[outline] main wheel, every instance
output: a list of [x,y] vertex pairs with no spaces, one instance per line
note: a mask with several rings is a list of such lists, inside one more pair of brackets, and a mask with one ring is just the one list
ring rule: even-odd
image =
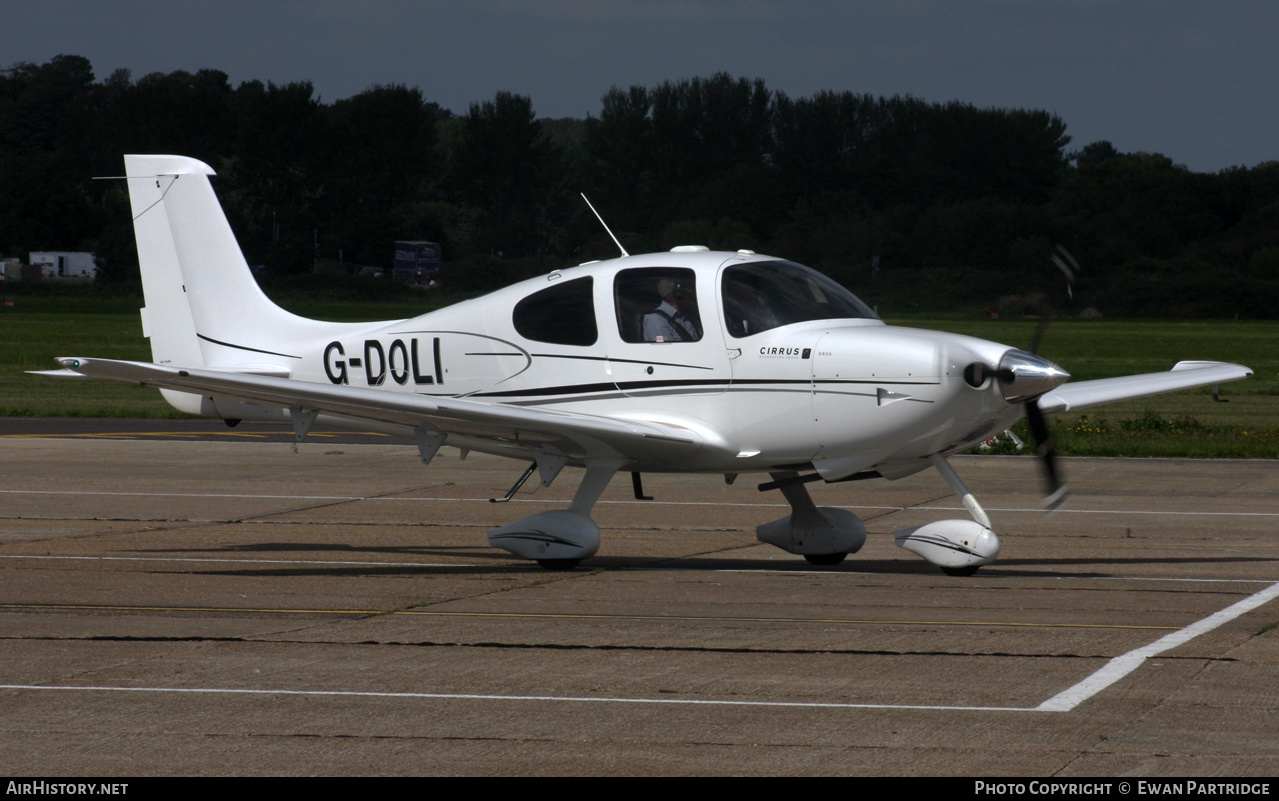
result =
[[966,577],[974,575],[978,570],[979,566],[966,566],[964,567],[940,567],[941,571],[948,576],[961,577]]
[[811,564],[819,566],[836,566],[843,562],[847,555],[845,552],[829,554],[805,554],[804,558]]
[[572,570],[578,566],[581,560],[570,558],[564,558],[562,559],[545,559],[537,560],[539,565],[545,569],[555,571],[567,571]]

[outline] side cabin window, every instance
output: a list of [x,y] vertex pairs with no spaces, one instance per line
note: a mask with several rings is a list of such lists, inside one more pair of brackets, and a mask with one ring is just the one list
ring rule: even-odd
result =
[[513,312],[513,324],[519,334],[529,340],[560,345],[587,346],[595,344],[598,336],[593,297],[593,277],[584,277],[553,285],[529,295],[517,303]]
[[614,296],[619,334],[623,341],[630,343],[652,342],[656,343],[695,342],[702,338],[704,330],[697,301],[696,272],[686,268],[659,268],[636,268],[619,271],[614,280]]
[[782,261],[748,262],[731,266],[723,270],[721,285],[726,326],[731,336],[741,338],[793,323],[813,320],[836,319],[876,319],[874,312],[849,291],[819,272],[795,263]]

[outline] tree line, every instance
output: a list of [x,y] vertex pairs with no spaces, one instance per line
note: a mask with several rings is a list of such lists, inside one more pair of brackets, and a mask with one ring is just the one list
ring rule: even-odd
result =
[[[586,119],[538,119],[531,98],[502,91],[456,115],[407,85],[374,86],[352,97],[326,104],[308,82],[232,84],[218,69],[134,76],[122,69],[98,81],[87,58],[61,55],[44,64],[19,63],[0,72],[0,255],[24,257],[29,250],[90,250],[99,255],[105,282],[136,283],[137,270],[125,183],[93,177],[121,175],[123,153],[175,153],[203,159],[219,173],[216,189],[250,263],[264,265],[269,277],[307,274],[342,263],[387,266],[397,239],[426,239],[442,244],[448,285],[477,292],[552,268],[617,254],[616,248],[577,195],[586,193],[631,253],[691,244],[765,252],[811,264],[892,313],[962,309],[1033,310],[1043,293],[1064,313],[1093,307],[1108,315],[1275,317],[1279,289],[1279,163],[1194,173],[1161,154],[1119,152],[1107,141],[1072,149],[1065,122],[1049,112],[830,91],[794,99],[755,80],[723,75],[610,90]],[[1066,301],[1065,280],[1048,259],[1061,244],[1083,265]]]

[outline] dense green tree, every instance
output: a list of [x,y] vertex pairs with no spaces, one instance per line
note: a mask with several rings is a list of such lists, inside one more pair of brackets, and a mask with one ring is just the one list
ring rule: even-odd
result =
[[479,291],[569,261],[612,256],[617,248],[576,196],[585,190],[631,253],[689,243],[729,249],[746,247],[812,263],[890,310],[991,306],[1004,294],[1024,298],[1063,282],[1046,257],[1057,243],[1066,243],[1084,266],[1074,286],[1077,302],[1113,314],[1274,316],[1279,302],[1279,162],[1209,174],[1192,172],[1160,154],[1119,152],[1110,142],[1094,142],[1069,155],[1065,123],[1049,112],[830,91],[794,98],[729,74],[609,90],[588,119],[537,120],[531,98],[502,91],[456,118],[409,86],[376,86],[344,100],[323,104],[310,83],[232,83],[216,68],[142,76],[120,69],[98,82],[88,59],[63,54],[42,65],[21,63],[0,71],[0,253],[10,256],[40,249],[87,249],[99,254],[107,281],[136,279],[126,185],[93,177],[120,175],[123,153],[177,152],[203,159],[220,173],[215,187],[249,261],[276,273],[306,273],[322,261],[388,265],[396,238],[425,238],[444,244],[447,281]]
[[421,226],[433,227],[414,211],[417,200],[433,192],[433,183],[439,179],[436,148],[436,124],[439,117],[438,105],[424,101],[420,89],[398,86],[375,86],[350,98],[334,103],[324,116],[324,128],[318,137],[322,163],[316,167],[324,186],[318,214],[326,226],[320,237],[326,252],[342,251],[345,257],[368,265],[387,260],[397,239],[438,239],[440,230],[420,230]]
[[92,196],[93,163],[88,153],[96,116],[94,73],[88,60],[78,56],[59,55],[44,65],[21,63],[0,73],[0,253],[8,254],[15,248],[28,249],[51,248],[63,242],[76,249],[84,247],[101,223]]
[[450,190],[462,203],[478,209],[483,217],[489,253],[515,256],[533,255],[546,245],[547,239],[542,211],[560,153],[538,125],[530,98],[500,91],[493,100],[472,104],[462,124],[449,180]]

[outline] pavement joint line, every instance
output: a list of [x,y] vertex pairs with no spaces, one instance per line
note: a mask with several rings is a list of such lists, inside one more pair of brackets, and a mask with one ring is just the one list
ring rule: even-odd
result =
[[1067,628],[1145,630],[1169,630],[1177,627],[1070,623],[1029,623],[986,621],[960,621],[897,619],[849,619],[829,618],[737,617],[673,615],[632,615],[484,612],[462,612],[419,610],[405,610],[392,614],[446,617],[478,617],[625,620],[692,621],[769,623],[853,624],[858,625],[928,625],[1033,628]]
[[[322,566],[335,565],[376,567],[449,568],[501,568],[524,571],[530,569],[531,564],[435,563],[332,560],[239,559],[207,557],[169,557],[83,556],[27,554],[0,554],[0,559],[149,562],[257,564],[281,564]],[[673,570],[691,570],[714,573],[742,573],[749,574],[774,573],[782,575],[853,576],[880,576],[885,574],[875,571],[819,570],[763,568],[719,568],[666,566],[662,567],[624,567],[619,570],[637,572],[669,572]],[[1153,582],[1271,584],[1271,579],[1229,579],[1177,577],[1108,576],[1085,576],[1046,574],[1041,578]]]
[[65,611],[113,611],[136,612],[175,612],[188,613],[195,612],[218,613],[261,613],[315,615],[351,615],[376,616],[399,613],[373,610],[280,609],[246,607],[242,608],[226,607],[170,607],[148,606],[124,606],[77,604],[7,604],[0,604],[0,609],[23,610],[43,609]]
[[376,697],[416,699],[532,701],[553,702],[736,706],[749,707],[851,709],[908,709],[942,711],[1013,712],[1068,712],[1130,674],[1151,658],[1179,646],[1279,597],[1279,581],[1249,597],[1148,644],[1111,659],[1106,665],[1082,681],[1035,707],[994,707],[947,705],[872,704],[686,699],[615,698],[584,696],[542,696],[412,693],[361,691],[278,690],[222,688],[187,688],[0,684],[0,690],[43,690],[97,692],[130,692],[352,697]]
[[966,627],[1089,629],[1149,631],[1178,630],[1177,626],[1157,626],[1095,623],[1041,623],[949,620],[824,618],[669,615],[489,612],[447,611],[419,609],[404,609],[396,611],[323,609],[283,609],[244,607],[181,607],[37,603],[26,604],[2,603],[0,608],[17,611],[44,610],[67,611],[164,612],[185,613],[256,613],[318,615],[408,616],[574,620],[636,620],[812,624],[961,626]]
[[493,565],[473,563],[435,563],[328,560],[242,559],[197,557],[133,557],[111,556],[86,556],[19,554],[0,554],[0,559],[65,560],[93,561],[225,563],[253,565],[264,564],[309,565],[336,565],[378,567],[476,568],[480,567],[517,569],[527,571],[533,564],[497,564]]
[[974,706],[762,701],[696,699],[618,698],[614,697],[468,694],[374,691],[255,689],[221,688],[193,688],[0,684],[0,690],[29,690],[208,694],[229,694],[327,697],[363,697],[438,700],[477,700],[547,702],[727,706],[775,708],[852,709],[892,709],[936,711],[1020,712],[1042,711],[1034,707],[990,707]]
[[1198,636],[1209,632],[1279,597],[1279,581],[1246,598],[1190,625],[1162,637],[1154,642],[1113,658],[1103,667],[1075,685],[1045,701],[1036,708],[1042,711],[1070,711],[1139,668],[1145,661],[1186,643]]
[[[0,490],[0,494],[144,497],[237,498],[272,500],[311,500],[482,503],[490,503],[487,498],[416,497],[399,497],[388,495],[366,496],[333,496],[194,493],[161,493],[82,491],[20,490]],[[1256,517],[1279,517],[1279,512],[1177,511],[1154,510],[1056,509],[1051,514],[1102,514],[1125,515]],[[596,505],[626,505],[711,506],[751,508],[760,507],[787,507],[788,504],[724,502],[719,501],[689,502],[618,500],[599,500]],[[967,511],[963,506],[899,506],[847,505],[842,508],[865,510],[912,511]],[[1042,507],[1003,507],[985,506],[987,511],[1009,513],[1050,513]],[[554,499],[512,498],[510,503],[568,504],[569,499]]]

